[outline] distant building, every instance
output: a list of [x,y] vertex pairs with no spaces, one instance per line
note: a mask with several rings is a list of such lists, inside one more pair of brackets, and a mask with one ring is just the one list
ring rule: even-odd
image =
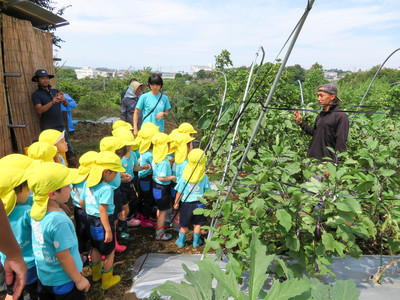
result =
[[212,64],[207,64],[209,65],[196,65],[192,66],[192,71],[195,73],[201,70],[209,71],[213,71],[213,67]]
[[324,76],[327,80],[332,81],[334,81],[338,79],[338,72],[324,71]]
[[82,79],[87,77],[92,78],[96,78],[97,76],[106,77],[107,77],[107,72],[105,71],[101,71],[88,67],[84,67],[80,69],[75,69],[76,75],[77,75],[77,79]]

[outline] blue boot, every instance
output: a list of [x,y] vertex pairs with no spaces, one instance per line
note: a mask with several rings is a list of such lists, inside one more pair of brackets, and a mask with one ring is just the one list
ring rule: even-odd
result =
[[193,242],[193,247],[196,248],[203,244],[201,238],[200,240],[201,233],[194,233]]
[[179,232],[179,236],[177,240],[176,241],[176,245],[180,248],[184,247],[185,246],[186,234],[185,232],[185,234],[181,232]]

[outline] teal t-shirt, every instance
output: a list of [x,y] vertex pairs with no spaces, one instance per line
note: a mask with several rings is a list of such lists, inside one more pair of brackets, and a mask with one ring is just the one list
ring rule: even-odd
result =
[[[24,260],[26,263],[28,268],[31,268],[35,266],[35,262],[32,247],[32,241],[31,232],[32,234],[30,213],[31,207],[30,205],[22,204],[21,205],[17,204],[9,215],[8,217],[12,230],[17,241],[21,249]],[[1,262],[3,265],[6,258],[4,254],[0,252]]]
[[25,205],[27,205],[32,206],[33,204],[33,195],[32,191],[29,195],[29,196],[26,202],[25,201]]
[[[140,162],[140,166],[145,166],[143,165],[149,164],[152,166],[153,159],[153,155],[152,152],[148,151],[147,151],[141,155]],[[147,176],[152,175],[153,172],[152,169],[146,169],[148,170],[143,170],[138,172],[139,178],[143,178]]]
[[71,196],[73,205],[77,207],[81,208],[81,206],[79,202],[82,193],[84,189],[85,187],[86,189],[86,181],[83,181],[83,182],[73,185],[72,184]]
[[104,204],[108,205],[107,210],[107,215],[113,215],[115,207],[114,202],[114,191],[110,184],[105,182],[102,182],[94,186],[86,189],[82,196],[85,203],[85,209],[87,214],[96,217],[100,217],[99,211],[100,207],[100,204]]
[[180,180],[183,179],[182,176],[183,171],[186,166],[187,166],[188,162],[186,159],[183,163],[179,164],[176,165],[176,175],[177,179],[176,181],[178,184]]
[[[159,127],[160,132],[164,132],[164,117],[160,120],[156,120],[156,115],[161,112],[163,112],[171,108],[169,100],[166,95],[162,94],[160,101],[157,100],[160,98],[160,92],[158,95],[154,96],[151,92],[147,92],[140,97],[138,102],[135,108],[142,110],[143,115],[144,121],[143,119],[143,124],[148,122],[152,122],[154,124]],[[149,115],[148,115],[152,110],[154,111]],[[153,109],[157,104],[157,107],[153,110]]]
[[63,157],[59,154],[57,155],[60,157],[61,161],[60,163],[65,166],[66,166],[66,163]]
[[[210,190],[210,186],[208,178],[206,174],[201,181],[197,183],[189,183],[186,185],[187,181],[186,180],[182,178],[175,187],[175,190],[184,195],[180,198],[182,202],[193,202],[198,201],[197,197],[203,197],[205,191]],[[190,191],[190,196],[189,194]]]
[[158,177],[165,177],[170,176],[172,175],[172,171],[170,163],[167,157],[164,160],[157,164],[152,161],[153,175],[153,181],[159,184],[164,185],[168,185],[172,182],[171,181],[165,182],[160,181],[159,182]]
[[78,270],[81,273],[83,264],[79,252],[77,239],[74,226],[72,222],[66,214],[62,211],[51,211],[46,213],[45,217],[42,220],[38,221],[31,219],[32,231],[32,242],[38,277],[43,285],[48,286],[56,286],[66,284],[72,280],[64,270],[58,259],[56,253],[69,249]]
[[108,183],[112,188],[114,190],[120,187],[121,183],[121,177],[120,173],[117,173],[116,176],[113,181],[112,181]]
[[123,169],[124,167],[127,173],[132,176],[132,180],[134,177],[134,172],[133,170],[134,166],[138,165],[138,160],[136,155],[134,151],[130,151],[130,156],[129,158],[123,157],[121,160]]

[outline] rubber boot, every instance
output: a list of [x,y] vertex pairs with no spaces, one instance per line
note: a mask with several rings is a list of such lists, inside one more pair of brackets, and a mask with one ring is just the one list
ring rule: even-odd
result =
[[202,240],[200,239],[201,233],[194,233],[193,242],[193,247],[196,248],[200,246],[201,244],[202,246]]
[[122,278],[118,275],[113,275],[113,266],[111,269],[107,271],[103,271],[102,278],[102,283],[101,288],[102,290],[106,290],[119,283],[121,279]]
[[92,273],[92,281],[95,282],[99,281],[102,277],[102,265],[101,261],[95,264],[91,264],[90,262],[90,265]]
[[168,233],[166,233],[165,228],[165,226],[161,228],[157,228],[157,225],[156,228],[156,232],[155,239],[158,240],[164,241],[169,240],[172,238],[172,235]]
[[185,234],[181,232],[179,232],[179,236],[177,240],[176,241],[176,245],[180,248],[184,247],[185,246],[186,234],[185,232]]
[[123,245],[119,245],[117,241],[117,238],[116,231],[114,236],[115,238],[115,252],[121,253],[121,252],[125,251],[127,247]]

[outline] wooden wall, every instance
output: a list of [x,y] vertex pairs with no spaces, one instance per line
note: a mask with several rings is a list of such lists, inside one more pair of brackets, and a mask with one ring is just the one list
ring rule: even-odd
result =
[[[3,123],[4,107],[0,104],[0,124],[1,142],[5,140],[3,136],[4,132],[8,130],[8,142],[9,146],[0,147],[0,157],[10,153],[11,149],[10,130],[13,130],[19,153],[24,153],[23,149],[31,144],[37,138],[40,131],[39,122],[39,118],[33,106],[31,99],[31,95],[37,88],[37,84],[31,81],[32,77],[36,69],[46,69],[49,74],[54,74],[53,58],[52,53],[52,41],[51,34],[37,29],[34,29],[29,21],[17,19],[3,14],[1,23],[3,35],[2,37],[4,53],[2,53],[4,64],[1,69],[1,78],[3,72],[16,73],[20,73],[22,77],[5,77],[5,84],[6,98],[0,92],[0,99],[6,99],[1,102],[8,101],[9,115],[11,118],[11,124],[18,125],[27,125],[26,128],[5,129]],[[56,86],[53,78],[51,82],[52,87]]]

